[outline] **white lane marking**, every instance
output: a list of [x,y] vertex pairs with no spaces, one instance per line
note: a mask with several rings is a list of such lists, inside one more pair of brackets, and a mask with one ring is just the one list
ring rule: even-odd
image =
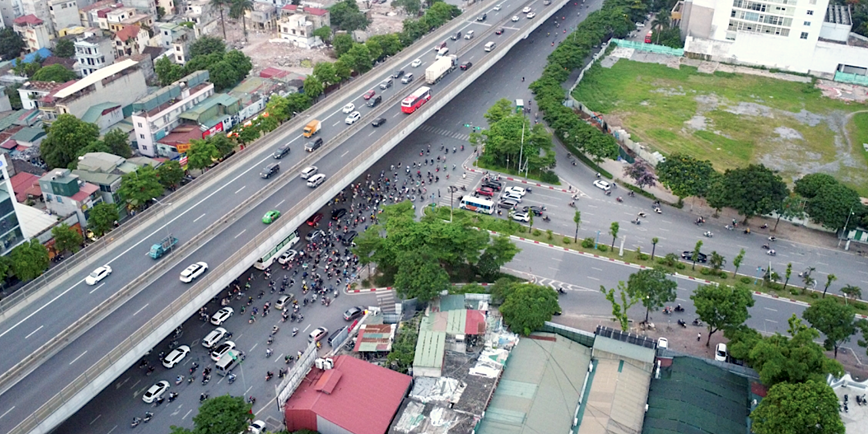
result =
[[201,219],[202,218],[206,216],[206,213],[201,214],[200,216],[193,220],[194,223]]
[[190,409],[182,418],[182,420],[184,420],[189,416],[192,411],[192,409]]
[[71,365],[77,361],[79,359],[84,356],[87,352],[88,351],[84,351],[83,353],[74,359],[68,364]]
[[89,423],[89,425],[92,425],[98,421],[102,416],[101,414],[100,414]]
[[349,150],[345,151],[341,156],[341,158],[348,154],[349,152]]
[[591,279],[596,281],[600,281],[600,279],[594,277],[588,276],[586,276],[586,278]]
[[772,312],[776,312],[779,310],[775,309],[766,307],[764,307],[765,310],[774,311]]
[[779,322],[769,319],[765,319],[765,321],[777,324]]
[[603,270],[603,269],[595,267],[591,267],[592,269],[602,272]]
[[246,230],[245,228],[244,230],[242,230],[239,234],[234,237],[236,239],[242,235]]
[[89,294],[91,294],[96,291],[100,288],[106,284],[104,283],[102,283],[89,292]]
[[241,192],[246,186],[247,185],[243,186],[236,191],[235,192],[234,194],[239,194],[237,193]]
[[11,408],[1,415],[0,414],[0,419],[1,419],[7,415],[10,412],[17,407],[13,406]]
[[149,304],[150,303],[146,304],[141,308],[134,313],[133,316],[135,316],[139,313],[149,305]]
[[340,121],[338,121],[336,122],[331,126],[336,127],[340,122]]
[[403,112],[397,112],[391,117],[396,117]]
[[32,332],[30,334],[26,335],[25,339],[29,339],[32,335],[36,333],[44,327],[44,325],[39,327]]
[[285,198],[284,200],[282,200],[278,203],[275,205],[275,208],[279,207],[281,205],[285,202]]
[[372,132],[368,134],[368,138],[369,137],[376,133],[378,131],[376,130],[372,130]]

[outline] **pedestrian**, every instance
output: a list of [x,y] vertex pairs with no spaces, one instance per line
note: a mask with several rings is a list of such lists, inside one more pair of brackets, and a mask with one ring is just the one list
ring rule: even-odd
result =
[[701,333],[698,333],[697,337],[697,341],[701,341]]

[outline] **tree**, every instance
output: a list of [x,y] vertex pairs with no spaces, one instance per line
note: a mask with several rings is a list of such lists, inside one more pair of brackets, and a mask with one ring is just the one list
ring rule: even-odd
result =
[[690,297],[693,301],[699,318],[707,324],[708,335],[706,346],[710,346],[711,336],[718,331],[736,327],[742,324],[750,317],[748,310],[755,302],[750,290],[740,285],[733,287],[725,285],[700,285]]
[[75,52],[74,42],[69,39],[59,39],[56,44],[53,54],[58,57],[63,58],[71,58],[74,56]]
[[848,342],[851,336],[856,333],[857,329],[856,310],[852,305],[846,304],[839,304],[834,298],[822,299],[814,303],[803,312],[802,317],[811,324],[811,326],[824,335],[824,345],[827,350],[834,350],[834,359],[837,359],[837,354],[839,349],[842,344]]
[[841,420],[837,395],[829,385],[822,381],[810,381],[796,384],[783,383],[772,386],[768,393],[750,415],[752,421],[751,430],[757,434],[845,434],[845,427]]
[[560,311],[557,292],[549,287],[528,283],[521,283],[513,285],[500,309],[505,324],[509,326],[512,331],[526,336],[542,327],[546,321],[550,320],[553,314]]
[[110,153],[121,157],[128,158],[132,157],[132,152],[129,140],[129,135],[118,128],[115,128],[106,133],[102,138],[102,142],[110,149]]
[[347,53],[355,62],[351,65],[352,69],[360,73],[364,73],[371,69],[374,60],[367,45],[363,44],[354,44]]
[[156,169],[159,182],[164,188],[174,190],[181,182],[184,176],[184,171],[181,167],[178,161],[170,160],[165,162]]
[[843,368],[840,363],[833,359],[826,357],[822,346],[813,341],[819,337],[819,332],[815,329],[807,326],[793,314],[788,321],[790,338],[779,333],[758,340],[749,353],[747,360],[750,366],[759,373],[762,383],[771,386],[775,384],[786,382],[793,383],[801,383],[809,380],[824,381],[829,374],[839,378],[843,373]]
[[639,299],[631,295],[626,285],[623,281],[619,281],[618,287],[620,299],[620,303],[615,297],[615,288],[612,288],[607,291],[605,287],[601,285],[600,289],[612,306],[612,313],[615,318],[620,324],[622,331],[625,331],[629,330],[629,323],[628,310],[640,301]]
[[716,201],[709,197],[709,204],[717,209],[719,205],[727,206],[736,209],[744,218],[745,224],[749,218],[756,215],[766,214],[778,208],[780,203],[789,195],[788,188],[779,175],[761,165],[750,165],[744,168],[728,169],[721,178],[721,182],[715,183],[713,188],[717,190],[715,195]]
[[318,62],[314,67],[313,71],[313,75],[326,87],[339,82],[334,65],[333,63],[327,62]]
[[237,76],[232,64],[224,60],[214,64],[208,67],[209,79],[214,84],[216,89],[227,89],[232,87],[237,81]]
[[220,157],[220,153],[213,143],[205,140],[193,140],[186,154],[188,159],[188,166],[193,169],[202,170],[214,163],[215,160]]
[[226,0],[210,0],[209,3],[212,8],[218,10],[220,15],[220,22],[223,36],[223,40],[227,40],[225,31],[224,10],[225,8],[230,2]]
[[656,249],[656,244],[659,242],[659,238],[657,237],[653,237],[652,240],[652,249],[651,260],[653,261]]
[[665,306],[666,303],[674,301],[677,295],[677,286],[676,282],[669,279],[664,271],[660,269],[655,268],[653,269],[643,269],[630,275],[627,284],[627,289],[631,297],[639,299],[646,309],[645,322],[648,322],[650,311],[655,311]]
[[796,219],[800,219],[804,218],[805,212],[805,199],[800,196],[795,194],[791,194],[784,199],[776,211],[777,217],[773,230],[775,232],[782,217],[789,220]]
[[18,57],[25,47],[25,44],[21,36],[14,31],[11,26],[10,26],[0,30],[0,54],[3,60],[11,60]]
[[11,276],[12,270],[13,265],[11,259],[7,256],[0,256],[0,286],[6,283],[7,278]]
[[323,84],[313,75],[309,75],[304,81],[303,90],[305,94],[310,98],[315,99],[323,94],[324,88]]
[[120,217],[116,205],[100,202],[93,207],[90,211],[89,216],[87,221],[88,225],[88,229],[92,231],[97,237],[100,237],[112,229],[114,223],[118,221]]
[[[208,55],[214,53],[224,54],[226,51],[226,46],[223,40],[209,36],[202,36],[190,45],[189,52],[190,59],[202,55]],[[225,0],[210,0],[212,7],[219,7],[222,16],[223,9],[222,5],[225,4]],[[216,2],[219,6],[215,6]]]
[[71,114],[62,114],[51,124],[47,135],[40,146],[41,155],[43,159],[50,168],[65,168],[76,159],[77,151],[99,138],[99,129],[96,125],[82,121]]
[[395,276],[395,286],[398,293],[405,298],[417,298],[423,302],[429,301],[448,288],[450,284],[449,277],[445,270],[439,265],[431,251],[427,249],[421,248],[409,254],[398,257],[396,263],[398,270]]
[[30,79],[34,81],[49,82],[64,83],[71,80],[75,80],[79,77],[72,71],[60,64],[55,64],[49,66],[43,67],[36,71]]
[[617,222],[612,222],[610,226],[609,234],[614,237],[611,246],[612,251],[614,248],[614,244],[618,234],[619,230],[619,223]]
[[246,12],[255,10],[254,8],[252,0],[230,0],[230,6],[229,13],[230,17],[236,19],[241,18],[243,27],[243,32],[246,43],[248,33],[246,29]]
[[182,78],[184,75],[184,67],[175,63],[168,57],[162,57],[154,63],[155,72],[162,87],[163,86],[167,86]]
[[150,165],[140,166],[135,172],[133,172],[123,175],[121,182],[121,186],[118,192],[131,209],[140,209],[146,205],[149,201],[162,195],[164,190],[158,179],[157,171]]
[[20,95],[18,90],[23,84],[17,83],[5,87],[5,94],[9,97],[11,105],[13,109],[18,110],[22,108],[22,104]]
[[393,7],[401,8],[410,16],[416,16],[421,9],[422,4],[420,0],[395,0],[392,4]]
[[576,224],[576,229],[574,239],[574,243],[577,243],[577,238],[579,229],[581,222],[581,212],[577,210],[576,210],[574,215],[573,220]]
[[392,345],[391,350],[387,356],[388,368],[401,373],[408,373],[412,367],[415,357],[415,350],[418,339],[418,334],[417,330],[418,324],[418,316],[409,322],[400,322],[397,337]]
[[703,244],[703,241],[699,240],[696,244],[691,256],[692,262],[692,269],[695,270],[695,266],[697,261],[699,258],[701,248]]
[[74,254],[80,250],[83,239],[82,235],[77,230],[72,229],[68,224],[64,223],[54,227],[51,232],[55,242],[54,245],[56,251],[61,252],[68,251]]
[[678,197],[680,202],[687,196],[704,197],[709,189],[710,183],[715,172],[711,162],[707,160],[701,161],[689,156],[681,154],[674,154],[667,157],[665,161],[656,166],[658,180]]
[[[813,221],[821,224],[828,229],[849,229],[853,227],[857,224],[857,219],[849,218],[853,210],[859,210],[862,206],[859,194],[854,190],[842,184],[836,183],[825,185],[819,188],[817,195],[807,201],[805,209]],[[844,228],[847,223],[850,227]]]
[[815,267],[809,267],[808,270],[801,275],[804,287],[802,288],[806,291],[809,286],[812,288],[816,286],[816,281],[811,275],[812,272],[815,271]]
[[229,394],[208,399],[200,406],[198,414],[192,418],[195,428],[191,430],[181,427],[171,426],[171,434],[219,434],[240,432],[246,432],[250,422],[253,418],[252,405],[246,402],[243,396],[230,396]]
[[829,287],[832,283],[833,282],[837,280],[837,279],[836,275],[832,274],[828,274],[827,277],[827,281],[824,288],[822,296],[822,298],[825,298],[826,293]]
[[328,26],[323,26],[318,28],[313,31],[313,36],[318,37],[324,42],[330,41],[332,34],[332,29]]
[[817,196],[822,188],[826,186],[838,184],[838,181],[832,176],[825,173],[821,173],[817,173],[809,174],[795,181],[794,192],[807,199],[812,199]]
[[363,30],[368,26],[369,22],[364,14],[360,10],[356,0],[343,0],[328,8],[331,16],[331,25],[338,29],[350,32],[357,30]]
[[741,249],[738,255],[734,258],[733,263],[735,267],[734,273],[734,277],[738,275],[738,270],[742,264],[745,256],[745,250]]
[[711,256],[709,260],[709,263],[713,271],[718,272],[722,269],[726,262],[726,258],[714,251],[713,250]]
[[214,145],[220,155],[220,157],[224,157],[230,153],[235,149],[235,145],[226,135],[220,134],[212,135],[207,138],[210,143]]
[[652,187],[656,185],[657,179],[653,172],[653,170],[649,164],[643,160],[636,160],[636,162],[624,168],[624,174],[633,179],[636,184],[640,189],[644,189],[646,187]]
[[333,44],[335,51],[336,56],[340,58],[350,50],[350,49],[355,43],[352,38],[349,34],[339,34],[334,37]]
[[787,284],[791,277],[792,273],[792,263],[788,263],[787,266],[785,273],[785,282],[783,287],[783,291],[786,291]]
[[34,279],[47,270],[50,262],[47,248],[40,243],[36,238],[21,244],[15,247],[10,254],[12,262],[12,271],[20,280],[25,282]]
[[850,284],[846,284],[840,291],[845,295],[845,304],[848,299],[856,300],[861,297],[861,288]]
[[481,276],[485,279],[492,279],[498,276],[501,267],[510,262],[520,250],[514,243],[512,243],[508,236],[502,234],[493,238],[492,242],[480,256],[476,266]]

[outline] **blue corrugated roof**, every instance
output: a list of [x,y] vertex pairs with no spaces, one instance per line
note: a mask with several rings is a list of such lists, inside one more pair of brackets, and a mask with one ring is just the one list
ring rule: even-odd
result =
[[[34,61],[37,55],[42,59],[45,59],[53,54],[51,52],[48,48],[43,47],[36,51],[28,54],[24,56],[23,61],[24,64],[30,63]],[[17,59],[12,59],[12,65],[15,66],[17,65]]]

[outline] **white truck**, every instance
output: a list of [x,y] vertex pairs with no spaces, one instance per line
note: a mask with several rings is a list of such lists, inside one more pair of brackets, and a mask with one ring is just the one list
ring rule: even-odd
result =
[[425,71],[426,82],[432,85],[438,82],[446,75],[456,68],[457,56],[451,55],[447,55],[439,58],[430,66]]

